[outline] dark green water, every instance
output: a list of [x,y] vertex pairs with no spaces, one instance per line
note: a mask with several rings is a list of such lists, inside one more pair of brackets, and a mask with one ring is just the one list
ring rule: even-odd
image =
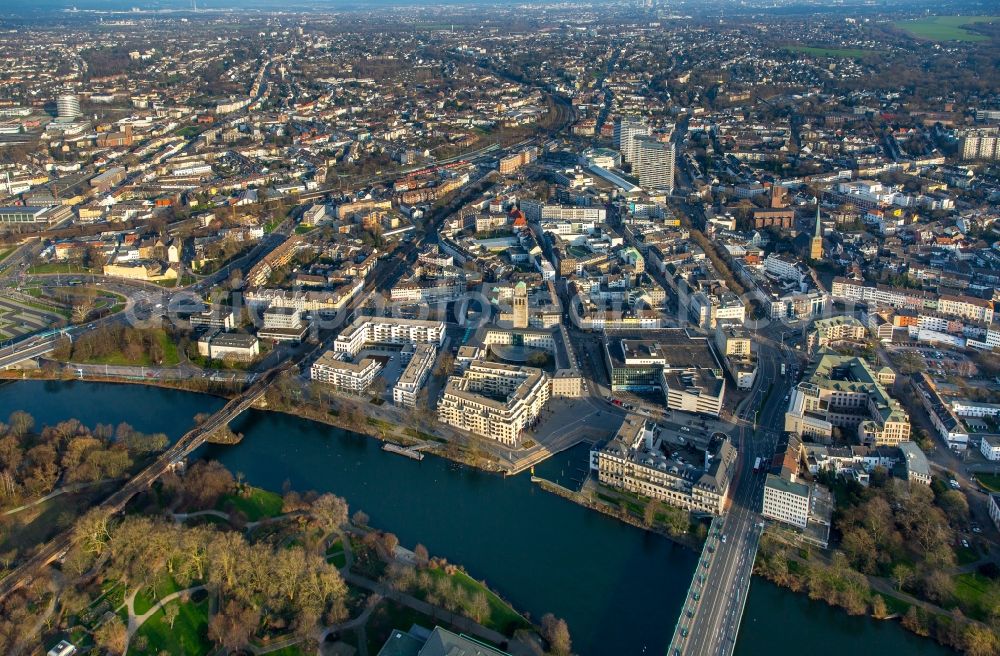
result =
[[[465,565],[472,575],[485,580],[518,607],[537,617],[550,611],[568,620],[577,652],[588,655],[664,654],[696,561],[696,555],[662,538],[620,523],[539,490],[526,475],[507,480],[429,457],[420,462],[382,451],[375,440],[287,416],[253,411],[236,420],[232,428],[247,435],[238,447],[205,446],[200,455],[217,459],[255,485],[280,490],[286,480],[294,489],[328,491],[344,496],[353,509],[364,509],[374,525],[397,533],[403,545],[425,544],[431,553]],[[905,632],[897,624],[852,617],[779,588],[754,581],[736,652],[740,656],[789,653],[805,648],[813,656],[869,653],[876,644],[881,656],[942,655],[949,652]],[[41,424],[76,417],[87,423],[125,421],[144,431],[162,430],[175,438],[187,429],[195,412],[209,412],[222,405],[219,399],[155,388],[101,384],[31,382],[0,387],[0,418],[19,408],[32,413]],[[579,477],[583,449],[550,460],[536,470],[539,475],[567,481]]]

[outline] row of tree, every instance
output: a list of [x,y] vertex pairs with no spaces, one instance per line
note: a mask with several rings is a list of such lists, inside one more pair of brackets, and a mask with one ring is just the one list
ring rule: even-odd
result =
[[162,364],[166,356],[163,341],[163,330],[156,328],[136,328],[131,326],[116,324],[109,324],[84,333],[77,337],[75,341],[63,340],[53,352],[53,357],[58,360],[77,362],[101,361],[120,355],[127,362],[138,364],[146,362],[154,364]]
[[99,424],[92,430],[82,425],[78,420],[72,419],[36,431],[34,417],[22,411],[11,413],[7,424],[0,423],[0,505],[10,507],[49,493],[59,484],[86,483],[121,477],[131,469],[134,458],[157,452],[166,447],[168,440],[164,434],[142,434],[123,422],[116,428],[110,425]]

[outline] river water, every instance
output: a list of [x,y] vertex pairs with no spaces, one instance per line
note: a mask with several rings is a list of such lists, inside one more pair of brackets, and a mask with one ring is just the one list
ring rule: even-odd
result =
[[[535,619],[550,611],[568,621],[577,653],[591,655],[664,654],[696,562],[696,554],[663,538],[621,523],[538,489],[526,474],[506,480],[429,456],[420,462],[382,451],[376,440],[284,415],[250,410],[234,422],[233,429],[246,435],[238,447],[205,446],[197,456],[217,459],[255,485],[280,491],[287,482],[295,490],[331,491],[346,498],[353,510],[365,510],[374,526],[396,533],[405,547],[423,543],[431,553],[461,564]],[[854,617],[755,579],[735,652],[739,656],[753,656],[807,649],[812,656],[870,653],[876,644],[881,656],[937,656],[951,652],[906,632],[895,623]],[[86,424],[127,422],[143,432],[165,432],[174,440],[191,427],[194,414],[218,409],[224,402],[214,397],[150,387],[91,383],[26,381],[0,386],[0,419],[19,409],[29,411],[41,426],[76,417]],[[538,475],[568,483],[579,479],[586,460],[583,447],[548,460],[535,470]]]

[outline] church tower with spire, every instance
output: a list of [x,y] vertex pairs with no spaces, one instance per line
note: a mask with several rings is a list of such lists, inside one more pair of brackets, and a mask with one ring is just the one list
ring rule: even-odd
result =
[[820,207],[817,199],[817,206],[815,227],[813,239],[811,239],[810,250],[810,259],[814,261],[822,260],[823,254],[823,241],[822,228],[820,216]]

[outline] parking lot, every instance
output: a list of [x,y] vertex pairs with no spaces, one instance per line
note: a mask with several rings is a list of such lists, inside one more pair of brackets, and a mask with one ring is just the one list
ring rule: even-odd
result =
[[888,349],[897,359],[917,357],[922,361],[928,374],[936,377],[943,378],[954,376],[967,377],[975,377],[978,373],[977,367],[966,355],[949,349],[918,346],[893,346]]

